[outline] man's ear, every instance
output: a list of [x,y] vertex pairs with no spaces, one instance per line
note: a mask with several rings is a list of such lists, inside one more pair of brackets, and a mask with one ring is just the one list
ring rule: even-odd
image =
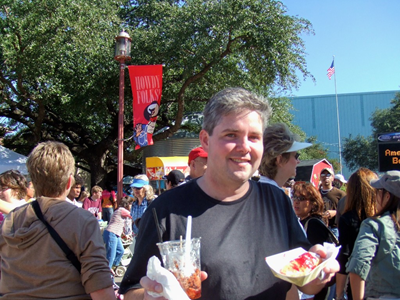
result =
[[281,153],[276,159],[276,164],[277,166],[281,166],[282,161],[283,157]]
[[70,175],[67,182],[66,189],[67,190],[69,191],[71,189],[73,180],[73,176],[71,175]]
[[199,134],[199,139],[203,148],[206,152],[208,152],[209,140],[209,136],[208,132],[203,129],[202,129]]

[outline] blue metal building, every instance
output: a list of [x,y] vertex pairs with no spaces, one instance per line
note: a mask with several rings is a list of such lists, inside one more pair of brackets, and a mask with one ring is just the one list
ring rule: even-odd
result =
[[[291,112],[294,116],[293,123],[298,126],[306,133],[307,137],[315,136],[318,142],[328,149],[330,157],[339,159],[338,126],[337,110],[336,105],[336,97],[334,93],[333,95],[308,96],[298,97],[291,97],[293,108]],[[358,135],[367,136],[371,135],[372,131],[370,118],[376,109],[385,109],[391,107],[390,103],[400,91],[386,91],[382,92],[367,92],[363,93],[337,94],[339,117],[339,121],[341,144],[343,148],[343,139],[350,136],[354,137]],[[343,174],[347,180],[351,173],[342,159],[343,169]]]

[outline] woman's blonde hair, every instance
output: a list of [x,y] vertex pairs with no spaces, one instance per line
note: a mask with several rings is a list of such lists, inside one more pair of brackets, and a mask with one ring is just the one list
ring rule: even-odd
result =
[[48,141],[39,144],[34,148],[28,157],[27,162],[27,168],[35,188],[36,197],[44,196],[51,197],[56,197],[60,196],[64,193],[68,183],[69,178],[75,174],[75,161],[68,147],[61,142]]
[[[153,199],[154,201],[155,195],[154,190],[152,186],[148,184],[146,185],[143,186],[143,187],[145,191],[145,197],[148,202],[151,202]],[[135,176],[134,175],[134,179],[140,179],[149,182],[149,178],[144,174],[140,174]],[[135,196],[134,199],[135,202],[137,200]]]

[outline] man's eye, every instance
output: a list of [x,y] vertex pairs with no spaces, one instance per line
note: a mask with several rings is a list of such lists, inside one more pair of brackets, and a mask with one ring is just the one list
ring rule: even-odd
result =
[[257,141],[261,140],[261,137],[259,136],[251,136],[250,135],[249,140],[253,141]]

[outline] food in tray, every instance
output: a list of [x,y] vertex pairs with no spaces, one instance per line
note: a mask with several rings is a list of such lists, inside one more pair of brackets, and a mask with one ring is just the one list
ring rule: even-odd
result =
[[287,276],[301,276],[306,275],[314,269],[320,262],[321,261],[318,255],[313,253],[307,252],[305,252],[295,259],[292,260],[287,264],[280,270],[280,273]]

